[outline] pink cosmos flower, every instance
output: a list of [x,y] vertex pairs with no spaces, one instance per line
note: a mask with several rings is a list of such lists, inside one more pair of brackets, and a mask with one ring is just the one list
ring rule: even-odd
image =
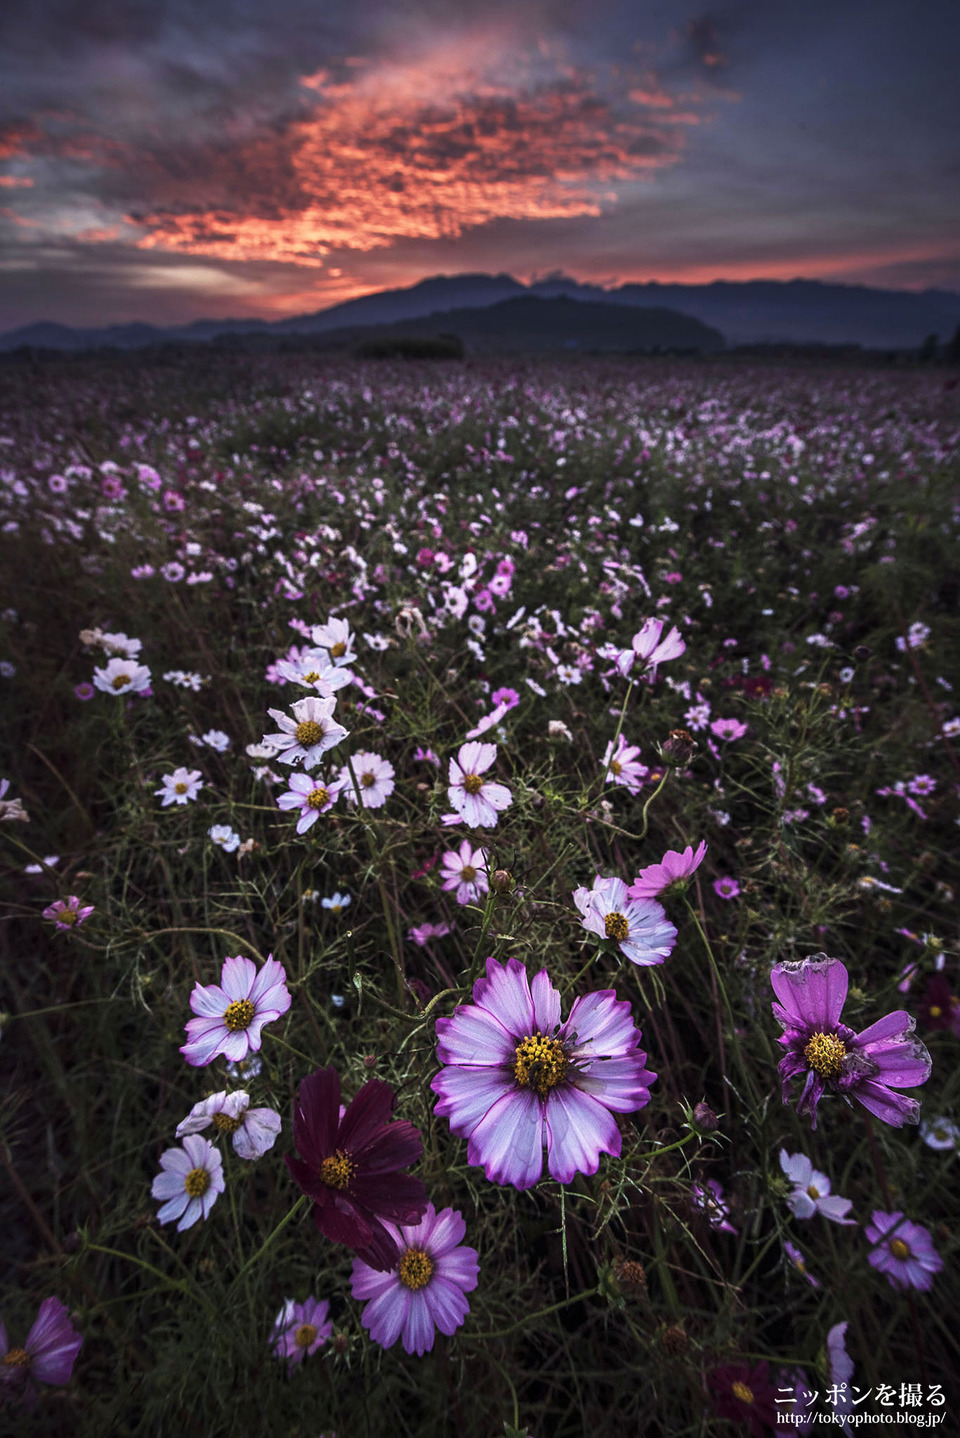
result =
[[503,687],[493,691],[490,697],[492,703],[496,706],[503,704],[509,709],[517,706],[520,701],[520,695],[515,689],[508,687]]
[[642,787],[643,782],[650,772],[648,767],[637,761],[641,751],[640,747],[628,745],[624,736],[621,732],[614,747],[613,741],[608,742],[602,761],[605,772],[605,782],[626,787],[632,793],[638,793]]
[[633,636],[631,649],[622,652],[616,662],[617,670],[625,677],[629,674],[636,660],[641,660],[641,669],[655,672],[659,664],[682,655],[687,647],[675,625],[665,639],[660,639],[666,620],[658,618],[647,618],[640,631]]
[[223,1091],[213,1094],[194,1105],[190,1113],[176,1128],[176,1138],[203,1131],[212,1124],[217,1132],[231,1136],[234,1149],[240,1158],[249,1161],[258,1159],[273,1146],[281,1129],[280,1115],[270,1108],[249,1109],[250,1098],[247,1092],[238,1090],[231,1092]]
[[419,926],[412,927],[407,934],[408,939],[419,947],[426,947],[433,939],[445,937],[451,932],[451,926],[446,923],[425,923]]
[[285,982],[285,969],[270,955],[259,970],[251,959],[241,956],[225,958],[222,967],[221,984],[206,986],[196,984],[190,999],[190,1006],[197,1017],[188,1021],[186,1027],[188,1042],[179,1049],[191,1066],[205,1066],[221,1054],[231,1062],[240,1062],[251,1052],[260,1050],[262,1027],[288,1011],[291,1005],[291,997]]
[[95,906],[91,905],[81,907],[79,896],[69,895],[67,901],[57,900],[42,911],[42,917],[55,922],[55,926],[58,931],[68,931],[80,926],[95,910]]
[[289,789],[277,798],[278,807],[286,811],[300,810],[295,832],[301,835],[311,828],[321,813],[325,813],[335,804],[341,791],[340,779],[324,780],[319,774],[315,777],[296,772],[290,775]]
[[277,678],[276,682],[283,681],[296,683],[310,689],[321,698],[330,698],[340,689],[350,684],[354,680],[351,670],[330,663],[325,650],[316,650],[304,648],[296,661],[292,662],[288,659],[277,660],[274,666]]
[[497,745],[471,742],[461,746],[457,758],[449,760],[448,802],[462,820],[472,827],[496,827],[498,820],[498,813],[507,809],[512,803],[512,796],[505,785],[485,780],[480,776],[496,762]]
[[75,686],[74,692],[76,698],[82,702],[86,702],[93,698],[96,692],[93,686],[88,682],[83,682]]
[[573,892],[574,902],[583,916],[583,927],[589,932],[617,942],[623,955],[639,966],[649,966],[661,963],[673,952],[678,930],[667,919],[663,907],[653,899],[629,899],[626,884],[619,878],[601,878],[598,874],[591,889],[582,886]]
[[322,699],[310,696],[291,705],[293,718],[278,710],[269,709],[268,713],[278,723],[280,732],[264,736],[263,742],[274,747],[279,762],[291,764],[302,758],[304,770],[314,768],[324,753],[348,736],[348,731],[333,720],[332,715],[336,701],[334,697]]
[[467,732],[466,738],[470,740],[479,738],[485,732],[499,724],[509,710],[511,706],[502,701],[489,713],[481,718],[475,727]]
[[893,1128],[919,1121],[920,1103],[893,1091],[922,1085],[930,1075],[932,1063],[925,1046],[913,1037],[916,1022],[904,1011],[895,1011],[858,1034],[839,1020],[848,989],[848,972],[842,961],[820,953],[800,961],[777,964],[771,972],[771,982],[779,1002],[771,1007],[783,1031],[779,1042],[787,1051],[779,1065],[783,1103],[788,1102],[791,1079],[802,1074],[806,1075],[796,1112],[809,1114],[812,1128],[816,1130],[817,1106],[826,1088],[841,1095],[848,1101],[854,1099]]
[[707,851],[706,841],[701,841],[694,853],[692,846],[687,846],[682,853],[668,850],[661,861],[643,868],[634,882],[627,890],[627,897],[633,899],[655,898],[672,886],[685,887],[684,881],[690,877],[701,864]]
[[718,738],[733,741],[742,738],[747,732],[748,725],[733,718],[720,718],[713,721],[710,726],[711,732]]
[[718,897],[728,900],[738,897],[740,893],[740,888],[738,882],[730,876],[725,876],[717,879],[713,883],[713,888]]
[[[381,808],[395,788],[393,764],[374,752],[359,752],[351,756],[351,763],[360,791],[360,802],[364,808]],[[338,781],[349,803],[357,803],[357,794],[349,768],[345,764],[341,769]]]
[[449,1207],[437,1214],[433,1204],[428,1204],[420,1222],[401,1226],[385,1223],[397,1245],[399,1257],[389,1272],[375,1271],[359,1258],[355,1259],[350,1282],[354,1299],[367,1301],[361,1319],[372,1340],[387,1350],[401,1337],[405,1352],[419,1356],[433,1349],[436,1329],[449,1336],[462,1326],[470,1307],[465,1295],[478,1286],[478,1251],[461,1243],[467,1227],[461,1214]]
[[488,855],[483,848],[474,849],[468,839],[464,839],[458,851],[448,851],[442,856],[443,880],[442,886],[444,891],[456,891],[457,904],[477,903],[481,894],[488,893]]
[[893,1287],[901,1291],[911,1289],[928,1290],[932,1287],[933,1276],[943,1268],[943,1260],[935,1249],[928,1228],[906,1220],[902,1210],[891,1213],[873,1211],[871,1224],[866,1226],[865,1235],[873,1247],[868,1260],[871,1266],[884,1273]]
[[0,1321],[0,1398],[19,1398],[27,1409],[33,1409],[39,1396],[38,1383],[59,1386],[68,1383],[83,1341],[82,1337],[71,1324],[66,1306],[57,1297],[49,1297],[43,1301],[23,1347],[10,1348],[4,1324]]
[[314,1354],[331,1336],[333,1325],[329,1318],[329,1302],[325,1300],[320,1301],[311,1296],[301,1304],[287,1298],[276,1318],[270,1343],[276,1357],[286,1361],[290,1373],[307,1357]]
[[161,1173],[154,1178],[151,1193],[154,1198],[166,1200],[158,1211],[157,1218],[162,1225],[178,1218],[177,1229],[182,1232],[194,1225],[201,1217],[205,1220],[220,1193],[225,1189],[221,1156],[209,1141],[195,1134],[185,1137],[182,1148],[170,1148],[160,1157]]
[[705,1186],[698,1183],[692,1185],[691,1195],[694,1205],[705,1213],[712,1227],[736,1235],[739,1230],[729,1222],[729,1208],[724,1198],[723,1188],[716,1179],[708,1179]]
[[530,983],[524,966],[515,958],[502,965],[489,957],[485,976],[474,984],[472,1005],[459,1005],[452,1017],[437,1019],[438,1056],[443,1067],[430,1084],[439,1099],[434,1113],[449,1119],[452,1133],[468,1139],[468,1163],[483,1166],[488,1180],[526,1190],[542,1178],[544,1146],[550,1175],[561,1183],[570,1183],[576,1173],[596,1173],[601,1153],[620,1155],[623,1141],[613,1113],[634,1112],[650,1101],[649,1086],[657,1076],[645,1069],[646,1054],[639,1050],[641,1032],[634,1027],[629,1005],[609,989],[575,999],[566,1023],[561,1023],[560,994],[543,968]]

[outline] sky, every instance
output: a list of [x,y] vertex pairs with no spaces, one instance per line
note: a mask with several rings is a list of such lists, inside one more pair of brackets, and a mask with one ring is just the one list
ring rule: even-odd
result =
[[252,316],[276,320],[438,274],[506,272],[525,282],[559,271],[598,284],[806,278],[890,288],[960,290],[960,4],[945,0],[722,0],[705,8],[672,0],[274,0],[23,0],[0,8],[0,331],[44,319],[82,326]]

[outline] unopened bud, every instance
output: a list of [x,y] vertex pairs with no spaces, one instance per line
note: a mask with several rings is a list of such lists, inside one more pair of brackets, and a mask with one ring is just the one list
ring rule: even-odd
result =
[[348,1353],[350,1344],[348,1335],[344,1333],[335,1333],[331,1341],[334,1353],[338,1356],[343,1356]]
[[853,657],[857,660],[863,662],[871,657],[872,651],[869,646],[861,644],[856,646],[853,651]]
[[500,895],[508,894],[514,886],[514,880],[512,875],[508,870],[501,868],[497,868],[490,877],[490,886],[494,892]]
[[362,1062],[363,1067],[368,1070],[371,1070],[375,1068],[377,1063],[377,1056],[372,1054],[368,1054],[363,1057]]
[[698,747],[691,734],[686,729],[673,729],[669,734],[667,738],[659,748],[660,755],[667,762],[681,766],[687,764]]
[[705,1132],[715,1132],[719,1126],[717,1116],[705,1101],[700,1101],[693,1109],[693,1121],[698,1128]]

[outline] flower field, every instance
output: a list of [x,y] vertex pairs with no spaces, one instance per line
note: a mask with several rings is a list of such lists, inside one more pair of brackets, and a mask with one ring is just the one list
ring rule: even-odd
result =
[[57,1435],[296,1435],[326,1438],[770,1434],[885,1423],[960,1431],[957,1250],[960,1099],[956,831],[960,816],[960,393],[945,372],[644,360],[441,365],[203,354],[8,364],[0,373],[0,893],[1,1433]]

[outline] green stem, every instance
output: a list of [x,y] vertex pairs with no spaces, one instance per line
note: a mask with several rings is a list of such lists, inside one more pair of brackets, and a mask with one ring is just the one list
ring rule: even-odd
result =
[[295,1202],[286,1215],[268,1236],[260,1247],[243,1265],[233,1280],[234,1287],[259,1260],[273,1244],[283,1230],[303,1208],[310,1201],[307,1195],[302,1194]]
[[492,1332],[464,1335],[463,1341],[485,1341],[507,1337],[522,1329],[528,1325],[574,1304],[588,1299],[597,1295],[598,1289],[594,1287],[580,1293],[572,1298],[566,1299],[528,1316],[506,1329]]
[[657,798],[664,787],[670,775],[670,771],[668,767],[664,772],[662,777],[657,787],[649,797],[644,805],[642,812],[642,826],[639,839],[643,840],[646,836],[648,828],[648,812],[653,802]]

